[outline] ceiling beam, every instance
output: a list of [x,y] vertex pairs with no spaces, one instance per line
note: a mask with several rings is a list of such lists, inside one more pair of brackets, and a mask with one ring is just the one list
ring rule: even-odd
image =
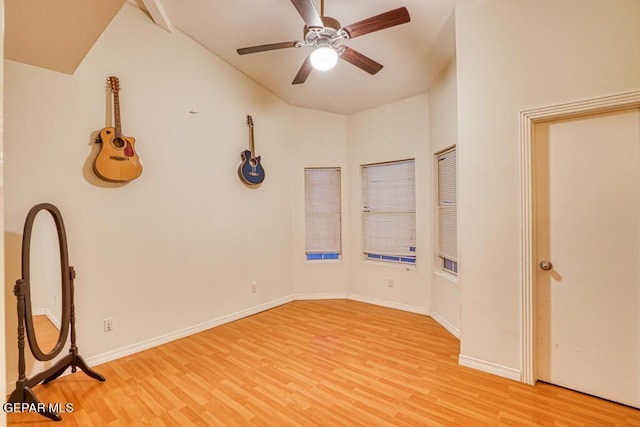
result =
[[170,32],[172,31],[172,25],[162,5],[161,0],[137,0],[137,4],[148,12],[154,22],[159,26]]

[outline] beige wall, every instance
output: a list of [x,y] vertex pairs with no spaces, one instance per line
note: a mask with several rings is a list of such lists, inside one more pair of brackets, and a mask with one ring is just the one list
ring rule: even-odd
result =
[[456,63],[454,58],[446,67],[429,91],[429,104],[430,120],[429,133],[433,170],[433,181],[430,204],[434,216],[433,227],[433,239],[431,244],[434,249],[433,261],[434,265],[433,273],[431,277],[431,308],[432,316],[442,323],[458,338],[460,334],[460,284],[456,276],[441,271],[441,260],[437,255],[438,230],[437,225],[437,162],[435,154],[457,144],[458,134],[457,105],[457,84]]
[[[356,298],[426,313],[429,313],[429,273],[432,265],[430,192],[432,164],[429,154],[429,102],[426,94],[346,117],[304,109],[295,109],[294,116],[295,157],[298,163],[294,181],[295,209],[294,220],[293,291],[300,297],[314,297],[333,296],[347,293]],[[416,158],[417,232],[418,261],[416,268],[361,260],[361,187],[360,164]],[[302,171],[305,166],[340,166],[342,170],[342,192],[343,210],[342,225],[343,261],[304,262],[304,187]],[[395,283],[393,289],[387,286],[388,278],[393,278]]]
[[[427,312],[430,305],[429,282],[431,274],[433,250],[432,245],[432,212],[430,198],[432,165],[429,144],[429,97],[424,94],[350,116],[348,122],[348,165],[347,188],[350,196],[348,206],[350,214],[347,227],[350,245],[347,252],[349,267],[349,292],[358,296],[402,304]],[[361,176],[360,165],[415,157],[416,197],[416,230],[417,236],[416,249],[417,261],[416,266],[401,266],[388,263],[367,261],[362,260]],[[388,278],[394,278],[395,287],[387,287]]]
[[[81,354],[87,358],[130,346],[291,295],[292,186],[293,172],[292,108],[179,32],[169,33],[157,27],[134,5],[126,4],[72,76],[6,60],[5,117],[6,252],[6,302],[9,383],[16,379],[15,329],[16,325],[15,297],[9,291],[20,274],[19,257],[22,229],[28,209],[38,202],[49,201],[59,207],[64,217],[69,241],[70,261],[78,271],[76,295],[78,342]],[[120,77],[123,132],[137,138],[137,148],[145,168],[141,178],[126,185],[111,185],[96,179],[90,168],[98,146],[92,143],[96,132],[106,124],[105,78],[112,74]],[[267,178],[260,189],[247,189],[235,174],[241,151],[248,147],[247,113],[254,116],[257,153],[262,156]],[[103,318],[114,317],[115,332],[103,333]],[[249,292],[252,281],[257,281],[257,294]]]
[[521,231],[518,114],[525,109],[640,89],[640,3],[636,0],[519,0],[495,0],[458,7],[456,22],[459,126],[459,233],[462,289],[461,326],[462,333],[461,352],[464,358],[518,374],[520,370],[520,266]]
[[347,185],[347,117],[339,115],[299,108],[295,108],[293,114],[293,148],[296,161],[290,168],[293,174],[291,195],[294,206],[293,227],[293,250],[292,257],[293,293],[300,297],[326,297],[347,293],[347,264],[344,257],[339,261],[306,261],[305,252],[305,218],[304,167],[340,167],[342,183],[342,251],[348,251],[350,243],[347,237],[348,200],[349,196]]

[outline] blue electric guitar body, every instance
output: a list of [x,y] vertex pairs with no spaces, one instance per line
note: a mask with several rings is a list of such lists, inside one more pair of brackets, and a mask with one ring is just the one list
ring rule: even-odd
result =
[[249,128],[250,140],[250,150],[246,150],[241,153],[242,162],[238,168],[238,175],[245,185],[252,186],[257,186],[263,182],[265,177],[265,172],[260,161],[260,156],[255,156],[253,126],[253,121],[251,116],[247,116],[247,124]]

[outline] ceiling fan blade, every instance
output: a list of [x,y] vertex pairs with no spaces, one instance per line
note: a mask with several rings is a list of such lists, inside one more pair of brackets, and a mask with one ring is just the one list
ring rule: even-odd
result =
[[291,42],[271,43],[273,44],[260,45],[256,46],[237,49],[237,53],[241,55],[273,50],[296,47],[297,41],[289,41]]
[[290,0],[293,4],[302,18],[308,28],[325,28],[322,20],[320,14],[316,8],[312,0]]
[[292,83],[293,84],[301,84],[305,82],[311,72],[313,67],[312,67],[310,59],[310,56],[308,56],[305,61],[302,65],[299,71],[295,77]]
[[352,39],[359,36],[409,22],[410,18],[408,11],[405,6],[369,18],[344,27],[342,28],[347,31]]
[[373,75],[380,71],[383,67],[383,66],[370,58],[348,47],[346,47],[342,54],[341,53],[340,58],[365,71]]

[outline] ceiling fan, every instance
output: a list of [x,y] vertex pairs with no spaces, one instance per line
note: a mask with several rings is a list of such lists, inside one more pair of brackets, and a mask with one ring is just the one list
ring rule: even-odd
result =
[[291,0],[305,23],[303,40],[267,44],[237,49],[238,54],[242,55],[287,48],[313,47],[313,51],[306,59],[291,84],[299,84],[304,83],[311,72],[313,68],[324,71],[334,68],[339,58],[373,75],[382,69],[383,65],[347,46],[341,45],[343,41],[409,22],[410,18],[408,11],[404,6],[343,27],[336,19],[324,15],[324,0],[321,0],[321,10],[319,14],[312,0]]

